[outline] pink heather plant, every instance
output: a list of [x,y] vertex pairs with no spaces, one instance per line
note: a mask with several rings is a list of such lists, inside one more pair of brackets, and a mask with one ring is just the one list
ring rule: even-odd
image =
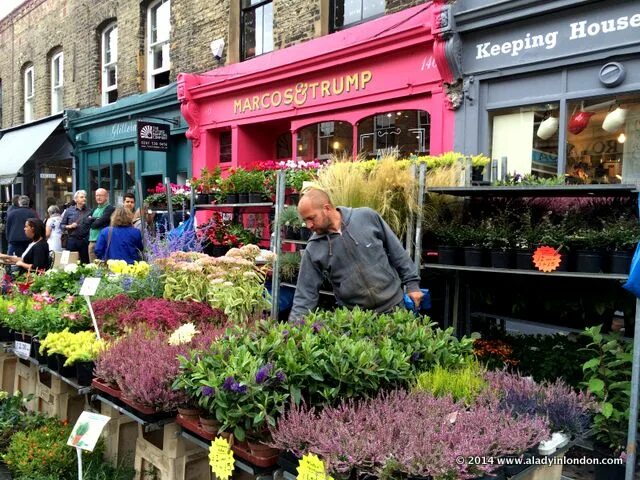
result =
[[179,363],[178,356],[188,354],[191,350],[208,348],[223,331],[219,328],[205,325],[191,343],[173,346],[168,344],[168,334],[163,332],[154,332],[144,327],[137,328],[128,335],[120,339],[104,353],[100,355],[96,363],[96,375],[104,380],[117,383],[126,398],[143,405],[166,411],[175,410],[179,404],[187,403],[187,398],[183,392],[173,390],[171,386],[179,371]]
[[549,436],[548,424],[544,418],[526,415],[516,418],[509,413],[498,408],[496,403],[466,408],[463,404],[454,402],[450,397],[436,398],[425,392],[394,391],[366,401],[344,403],[336,407],[325,408],[321,413],[294,406],[280,418],[276,429],[272,430],[273,446],[291,451],[298,456],[312,451],[326,460],[329,472],[348,476],[353,470],[378,476],[399,473],[403,475],[469,479],[493,471],[497,466],[488,465],[481,467],[456,464],[456,456],[494,456],[520,454]]

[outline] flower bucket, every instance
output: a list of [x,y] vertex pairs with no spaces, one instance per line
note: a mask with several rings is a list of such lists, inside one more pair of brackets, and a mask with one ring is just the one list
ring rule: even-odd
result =
[[92,361],[87,361],[83,362],[76,362],[75,365],[76,373],[76,377],[77,381],[80,386],[90,386],[92,382],[93,376],[93,371],[95,367],[95,363]]

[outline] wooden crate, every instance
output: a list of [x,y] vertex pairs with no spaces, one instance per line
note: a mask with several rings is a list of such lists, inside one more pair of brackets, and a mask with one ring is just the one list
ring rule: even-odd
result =
[[183,438],[180,434],[180,427],[175,423],[165,425],[161,430],[145,434],[140,426],[136,445],[136,453],[135,460],[136,480],[213,480],[213,475],[209,466],[208,451]]
[[[36,395],[37,371],[37,367],[29,362],[25,360],[18,359],[15,368],[14,387],[14,391],[20,391],[25,396],[32,394]],[[26,403],[26,407],[31,410],[36,410],[37,400],[35,397],[34,399]]]
[[11,394],[15,393],[14,392],[17,358],[14,354],[6,352],[0,352],[0,376],[1,382],[0,389]]
[[78,395],[76,390],[58,377],[54,376],[49,373],[42,372],[38,372],[38,380],[36,384],[36,410],[50,416],[54,416],[62,420],[67,420],[73,425],[87,406],[87,400],[85,395]]
[[109,405],[101,402],[100,413],[111,418],[103,431],[103,437],[105,444],[105,459],[109,461],[112,465],[122,464],[133,468],[136,451],[136,444],[138,433],[138,423],[129,417],[122,414]]

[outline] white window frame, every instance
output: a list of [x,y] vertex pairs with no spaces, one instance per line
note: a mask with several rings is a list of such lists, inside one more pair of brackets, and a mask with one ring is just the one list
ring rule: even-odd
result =
[[[64,107],[64,53],[61,51],[51,57],[51,114],[56,114],[62,112]],[[59,83],[56,85],[56,71],[57,69]]]
[[[102,105],[109,105],[109,93],[115,91],[117,92],[118,84],[118,71],[117,67],[118,53],[118,27],[116,21],[108,25],[103,31],[101,37],[101,79]],[[107,63],[107,50],[109,46],[109,34],[115,30],[115,44],[111,49],[111,61]],[[115,85],[109,85],[109,77],[108,72],[112,67],[115,71]]]
[[[171,67],[170,54],[169,52],[171,23],[170,18],[167,26],[169,34],[167,39],[155,42],[152,42],[153,27],[152,14],[155,8],[167,2],[170,11],[170,0],[156,0],[150,4],[147,10],[147,33],[146,37],[147,51],[147,91],[155,90],[154,80],[156,75],[169,71]],[[163,52],[163,63],[161,67],[153,69],[154,51],[156,48],[162,48]]]
[[[35,81],[35,76],[33,64],[25,69],[24,74],[23,80],[24,96],[24,122],[27,123],[33,121],[34,111]],[[31,83],[29,89],[28,77],[31,76]]]

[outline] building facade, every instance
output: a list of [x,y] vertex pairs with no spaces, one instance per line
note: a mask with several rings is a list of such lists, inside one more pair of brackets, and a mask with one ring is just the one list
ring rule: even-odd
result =
[[573,183],[636,183],[640,178],[640,4],[633,0],[586,1],[529,1],[514,8],[507,2],[498,3],[487,0],[461,0],[445,8],[448,13],[443,35],[451,68],[457,78],[460,97],[464,97],[456,116],[456,150],[471,154],[483,151],[498,159],[506,157],[508,173],[533,173],[544,176],[565,176]]
[[[76,188],[92,188],[88,164],[80,162],[74,136],[67,133],[66,146],[57,145],[65,126],[73,125],[79,118],[92,119],[104,127],[99,109],[105,107],[104,118],[113,118],[113,111],[125,111],[132,106],[126,99],[133,95],[153,94],[174,83],[179,72],[215,72],[218,68],[238,63],[364,23],[424,3],[416,0],[386,0],[364,1],[338,0],[226,0],[215,2],[203,0],[103,0],[27,0],[0,22],[0,133],[5,134],[31,128],[61,115],[70,121],[57,123],[51,135],[59,140],[53,141],[48,137],[40,144],[5,153],[0,137],[0,154],[15,157],[10,167],[0,167],[0,183],[4,184],[3,201],[15,193],[25,193],[37,198],[36,205],[42,214],[50,203],[64,204]],[[170,174],[178,170],[168,164],[153,170]],[[145,110],[144,115],[163,118],[164,113]],[[90,125],[82,123],[84,130],[91,139]],[[38,149],[42,146],[51,153],[41,156]],[[179,126],[172,129],[172,135],[181,135]],[[165,162],[176,161],[168,155]],[[85,143],[80,150],[87,152]],[[67,113],[78,110],[77,115]]]

